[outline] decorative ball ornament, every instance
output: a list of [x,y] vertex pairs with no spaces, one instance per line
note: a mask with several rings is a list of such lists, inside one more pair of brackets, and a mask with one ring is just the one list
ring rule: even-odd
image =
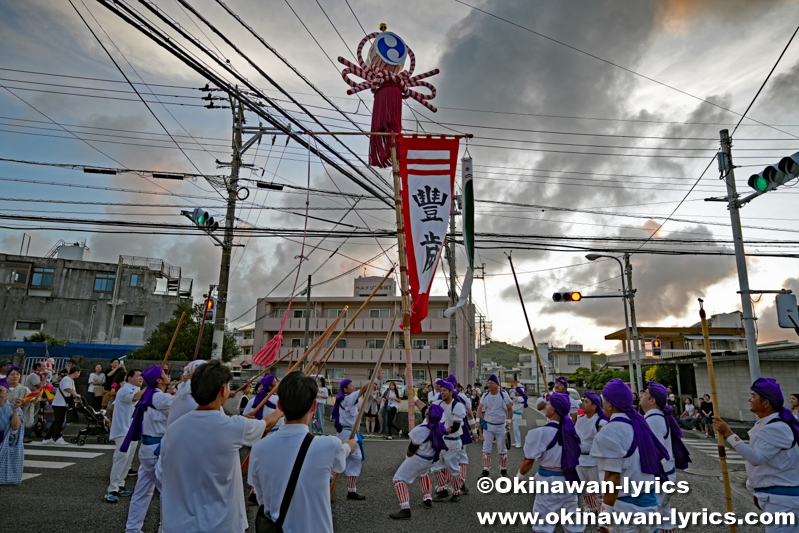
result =
[[[375,99],[372,117],[372,132],[394,133],[399,134],[401,130],[402,99],[412,98],[433,112],[437,111],[436,107],[428,102],[436,97],[436,90],[433,85],[423,80],[441,72],[436,69],[414,76],[416,61],[415,55],[410,47],[395,33],[387,31],[387,27],[383,22],[380,26],[381,31],[369,34],[362,39],[357,49],[357,65],[342,57],[338,57],[338,61],[346,67],[342,72],[343,79],[351,87],[346,93],[350,95],[369,89],[374,93]],[[370,140],[369,164],[384,168],[390,165],[390,148],[393,142],[390,136],[373,136]],[[374,39],[369,49],[366,62],[363,58],[363,50],[367,42]],[[430,90],[430,94],[421,93],[413,88],[424,87]],[[359,83],[350,79],[350,74],[365,80]],[[410,60],[409,70],[403,70],[408,56]]]

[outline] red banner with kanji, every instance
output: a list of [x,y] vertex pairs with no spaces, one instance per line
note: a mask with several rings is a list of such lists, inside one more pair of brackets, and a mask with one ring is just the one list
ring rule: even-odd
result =
[[409,283],[412,300],[410,330],[412,334],[422,333],[421,321],[427,317],[429,292],[445,242],[453,197],[453,191],[459,144],[458,138],[438,138],[430,136],[400,136],[397,141],[404,225]]

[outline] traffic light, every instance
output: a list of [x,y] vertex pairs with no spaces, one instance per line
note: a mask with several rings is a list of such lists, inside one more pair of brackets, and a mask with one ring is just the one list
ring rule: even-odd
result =
[[205,322],[215,323],[215,318],[217,299],[214,297],[209,297],[206,302],[206,313]]
[[658,338],[656,338],[652,340],[652,347],[653,355],[656,357],[660,357],[662,353],[661,344],[661,340]]
[[782,328],[795,328],[799,327],[799,311],[797,308],[797,299],[795,294],[789,293],[781,293],[776,296],[776,304],[778,319],[778,325]]
[[749,186],[760,193],[764,193],[775,189],[778,187],[799,176],[799,152],[790,156],[782,158],[776,165],[770,165],[759,173],[751,176],[748,181]]
[[215,220],[208,212],[201,208],[196,208],[189,212],[184,212],[188,218],[194,222],[198,227],[210,233],[218,229],[219,225]]
[[561,293],[554,293],[552,297],[554,302],[577,302],[581,300],[582,296],[580,292],[565,292]]

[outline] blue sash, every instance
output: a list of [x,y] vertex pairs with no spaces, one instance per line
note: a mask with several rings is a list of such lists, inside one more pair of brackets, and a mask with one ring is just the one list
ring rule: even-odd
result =
[[669,476],[675,473],[676,472],[675,468],[672,468],[670,471],[666,472],[665,473],[666,476]]
[[759,492],[776,495],[795,496],[799,496],[799,486],[792,487],[776,486],[770,486],[772,487],[756,488],[755,487],[754,492]]
[[435,460],[433,456],[426,456],[416,453],[417,456],[425,460],[431,461]]
[[448,437],[446,436],[442,438],[445,440],[451,440],[453,441],[457,440],[461,440],[461,436],[455,437]]
[[151,436],[143,435],[141,441],[142,445],[158,445],[154,453],[156,457],[160,456],[160,453],[162,437],[155,437]]
[[[362,460],[365,460],[365,454],[363,445],[364,441],[363,436],[359,433],[360,432],[356,433],[356,440],[357,438],[359,448],[362,456]],[[354,429],[350,426],[342,426],[342,431],[345,430],[350,430]]]
[[538,470],[538,474],[544,477],[565,477],[565,472],[561,471],[557,471],[547,470],[543,468],[543,467],[539,465]]
[[618,500],[640,507],[653,507],[657,505],[657,500],[655,494],[642,494],[637,497],[628,496],[620,497],[619,496]]

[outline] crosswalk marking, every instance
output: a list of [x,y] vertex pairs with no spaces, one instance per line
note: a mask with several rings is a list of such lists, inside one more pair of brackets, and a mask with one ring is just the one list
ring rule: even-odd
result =
[[22,479],[22,481],[40,476],[42,474],[36,473],[31,473],[23,472]]
[[27,449],[27,447],[24,451],[25,456],[40,456],[55,457],[71,459],[91,459],[103,455],[102,453],[80,452],[67,449],[55,450],[53,449],[49,450]]
[[114,450],[116,449],[115,445],[111,444],[86,444],[82,446],[72,445],[55,448],[55,445],[45,445],[39,442],[40,443],[30,443],[25,445],[26,448],[33,446],[40,447],[44,447],[48,449],[71,449],[69,450],[78,449],[107,450]]
[[75,463],[68,462],[48,461],[26,460],[24,462],[24,467],[38,468],[55,469],[59,469],[74,465]]

